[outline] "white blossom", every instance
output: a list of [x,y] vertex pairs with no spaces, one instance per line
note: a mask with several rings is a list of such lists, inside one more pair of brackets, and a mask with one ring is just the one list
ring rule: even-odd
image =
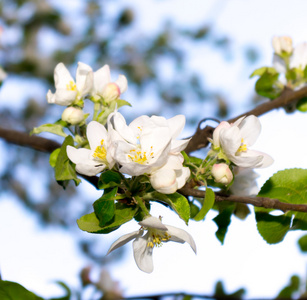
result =
[[93,121],[88,124],[87,129],[87,137],[90,145],[90,149],[83,148],[77,149],[71,146],[67,146],[67,149],[66,149],[68,157],[72,162],[76,164],[76,171],[82,174],[89,176],[93,176],[101,172],[106,168],[110,169],[114,166],[115,162],[110,154],[108,150],[109,144],[109,136],[107,131],[105,127],[96,121]]
[[114,250],[133,240],[133,247],[134,257],[137,265],[139,269],[147,273],[151,273],[153,270],[153,259],[152,261],[153,248],[156,246],[161,246],[165,242],[172,241],[180,243],[188,242],[195,253],[196,253],[196,246],[194,241],[191,235],[185,231],[181,229],[168,225],[164,225],[159,218],[149,216],[139,223],[142,226],[140,230],[124,235],[114,242],[109,249],[108,254]]
[[287,36],[274,36],[272,40],[272,45],[274,50],[276,54],[281,55],[284,53],[286,53],[290,54],[292,51],[293,50],[292,41],[291,37]]
[[261,125],[257,117],[251,115],[251,116],[239,118],[235,123],[231,124],[225,121],[221,122],[219,126],[214,130],[212,142],[214,151],[222,150],[224,154],[231,162],[240,167],[251,168],[262,168],[267,167],[273,163],[273,159],[267,154],[257,151],[248,149],[253,145],[259,136],[261,129]]
[[234,181],[230,188],[231,193],[238,196],[254,196],[258,194],[259,190],[256,179],[260,176],[252,169],[235,167],[234,170]]
[[97,289],[101,290],[103,292],[103,296],[102,299],[105,300],[118,300],[123,299],[123,290],[121,289],[118,281],[114,281],[111,276],[109,272],[105,269],[103,269],[100,274],[100,278],[96,284]]
[[120,172],[133,176],[138,176],[144,174],[150,174],[156,171],[167,163],[170,155],[174,155],[181,156],[180,151],[184,149],[190,140],[175,140],[185,126],[185,116],[179,115],[167,120],[163,117],[154,116],[150,117],[146,116],[142,116],[136,119],[127,126],[126,122],[123,116],[116,111],[109,116],[108,123],[108,129],[110,133],[112,142],[112,154],[115,160],[121,165]]
[[305,42],[304,42],[295,47],[292,55],[290,61],[290,68],[299,68],[303,70],[304,70],[307,64],[307,43]]
[[54,78],[56,91],[53,94],[50,89],[47,94],[47,99],[48,103],[51,103],[66,106],[70,105],[86,96],[92,88],[93,82],[93,73],[91,68],[87,65],[83,63],[79,62],[76,75],[76,83],[63,63],[59,63],[55,68],[54,73]]

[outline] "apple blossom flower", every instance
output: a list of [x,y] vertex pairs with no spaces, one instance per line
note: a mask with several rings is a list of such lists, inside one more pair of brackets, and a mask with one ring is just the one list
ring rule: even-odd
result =
[[97,289],[101,290],[103,293],[103,297],[100,299],[105,300],[118,300],[123,299],[123,290],[120,289],[119,282],[112,279],[109,272],[105,269],[103,269],[100,274],[100,276],[99,280],[96,284]]
[[155,171],[151,173],[150,177],[150,181],[153,188],[159,192],[165,194],[170,194],[174,193],[179,189],[183,187],[190,176],[190,169],[182,165],[184,160],[182,154],[176,155],[169,155],[167,163],[162,167]]
[[[195,253],[196,253],[196,246],[194,241],[191,235],[185,231],[181,229],[168,225],[162,224],[161,219],[151,216],[149,216],[139,223],[142,227],[137,231],[124,235],[114,242],[109,249],[108,254],[114,250],[133,240],[133,244],[134,258],[139,269],[147,273],[151,273],[153,270],[153,259],[152,261],[153,248],[156,246],[161,246],[165,242],[172,241],[182,243],[188,242]],[[147,232],[143,235],[146,230]]]
[[92,87],[93,83],[93,73],[91,68],[87,65],[83,63],[79,62],[76,74],[76,83],[63,63],[59,63],[55,68],[54,73],[54,78],[56,91],[53,94],[50,89],[47,94],[47,99],[48,103],[52,103],[60,105],[67,106],[72,104],[76,101],[81,99],[89,93]]
[[232,172],[227,164],[223,163],[218,163],[220,164],[214,164],[212,167],[211,171],[212,175],[214,178],[215,182],[221,183],[225,185],[227,185],[231,183],[233,179],[233,175]]
[[114,166],[115,162],[110,154],[108,150],[109,144],[109,136],[107,131],[105,127],[96,121],[93,121],[88,124],[87,129],[87,137],[90,145],[90,149],[83,148],[77,149],[71,146],[67,146],[67,149],[66,149],[68,157],[72,162],[76,164],[76,171],[80,173],[88,176],[92,176],[96,175],[101,172],[106,168],[110,169]]
[[118,79],[114,82],[111,82],[110,69],[108,65],[105,65],[94,73],[93,86],[91,92],[92,97],[96,100],[102,97],[106,102],[110,102],[119,98],[121,94],[127,90],[128,84],[126,77],[123,75],[119,75]]
[[225,121],[221,122],[214,131],[212,142],[214,151],[219,151],[219,157],[230,161],[239,167],[252,168],[262,168],[267,167],[273,163],[273,159],[267,154],[257,151],[249,149],[249,146],[253,145],[259,136],[261,129],[261,125],[257,117],[251,115],[251,116],[239,118],[235,123],[231,124]]
[[174,155],[181,156],[180,151],[184,149],[190,140],[175,140],[182,130],[185,124],[185,116],[179,115],[167,120],[163,117],[153,116],[152,117],[144,116],[139,117],[133,121],[127,126],[125,119],[121,114],[116,111],[108,117],[108,128],[112,142],[112,154],[115,160],[121,165],[120,172],[133,176],[138,176],[144,174],[150,174],[162,167],[167,163],[169,155]]
[[293,49],[292,45],[292,41],[291,37],[287,36],[274,36],[272,40],[272,45],[274,50],[276,54],[281,55],[284,53],[290,54],[291,53]]
[[236,167],[234,169],[234,175],[235,175],[233,183],[230,188],[230,192],[235,195],[240,196],[254,196],[258,194],[259,190],[256,180],[259,176],[253,169]]
[[307,43],[305,42],[306,43],[302,43],[295,47],[292,55],[290,61],[290,68],[299,68],[303,70],[304,70],[307,64]]
[[4,68],[0,67],[0,84],[3,80],[4,82],[4,80],[7,76],[7,73],[2,69]]
[[69,106],[71,107],[67,107],[63,112],[61,117],[63,121],[67,122],[73,125],[74,125],[78,124],[84,120],[84,113],[82,109],[80,108]]

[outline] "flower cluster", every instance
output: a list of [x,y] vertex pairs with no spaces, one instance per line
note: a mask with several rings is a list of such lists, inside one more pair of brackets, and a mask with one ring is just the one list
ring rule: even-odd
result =
[[82,148],[77,149],[71,146],[67,146],[67,154],[70,160],[76,164],[76,170],[81,174],[92,176],[96,175],[106,169],[118,168],[121,173],[133,176],[148,175],[151,183],[156,191],[166,194],[171,194],[175,192],[185,184],[190,175],[189,168],[183,166],[184,159],[180,151],[184,150],[189,140],[175,140],[183,129],[185,122],[185,117],[181,115],[176,116],[168,120],[162,117],[152,116],[153,117],[143,116],[136,119],[128,125],[123,117],[119,112],[115,111],[109,115],[107,124],[108,130],[102,125],[95,121],[90,122],[87,127],[87,136],[89,143],[90,149]]
[[[247,117],[243,117],[231,124],[225,121],[221,122],[216,128],[213,133],[213,139],[210,139],[212,146],[209,156],[213,159],[214,164],[211,170],[214,180],[225,185],[230,185],[233,181],[234,176],[231,168],[235,165],[237,175],[235,181],[235,190],[240,190],[239,186],[241,181],[237,173],[245,173],[254,168],[264,168],[269,166],[273,163],[273,159],[267,154],[259,151],[251,150],[250,148],[256,141],[261,131],[261,125],[259,119],[252,115]],[[244,191],[249,194],[250,190],[254,192],[254,189],[248,189],[245,187]],[[254,185],[254,180],[249,181],[250,185]]]

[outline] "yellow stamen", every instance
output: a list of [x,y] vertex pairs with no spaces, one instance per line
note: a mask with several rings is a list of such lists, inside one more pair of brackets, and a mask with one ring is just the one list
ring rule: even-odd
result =
[[[151,150],[150,155],[148,157],[146,151],[141,151],[138,149],[132,149],[131,151],[130,149],[130,154],[128,154],[128,156],[131,160],[132,161],[141,164],[148,164],[150,159],[154,157],[154,152],[152,151]],[[151,147],[151,149],[152,150],[153,147]]]
[[247,150],[247,146],[248,145],[244,144],[244,140],[242,137],[241,142],[241,144],[237,151],[237,153],[246,152]]
[[101,145],[96,147],[94,154],[93,152],[93,157],[98,159],[102,161],[106,161],[106,158],[107,152],[104,146],[103,145],[104,141],[102,138],[101,143]]
[[76,91],[77,89],[76,84],[72,81],[70,81],[69,84],[66,85],[66,89],[69,91]]
[[159,247],[160,247],[164,244],[162,243],[167,241],[172,237],[166,232],[161,230],[153,229],[151,229],[153,228],[149,229],[150,236],[148,239],[147,247],[153,248],[154,246]]

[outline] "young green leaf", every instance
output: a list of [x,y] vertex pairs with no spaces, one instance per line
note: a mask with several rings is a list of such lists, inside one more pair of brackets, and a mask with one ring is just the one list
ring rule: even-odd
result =
[[202,208],[200,210],[196,216],[193,219],[197,221],[204,220],[204,219],[206,215],[213,206],[215,201],[215,195],[211,188],[207,188]]
[[45,124],[38,127],[33,128],[33,129],[30,134],[30,135],[34,134],[38,134],[42,132],[47,132],[55,134],[60,136],[67,137],[67,135],[63,130],[63,126],[59,124]]
[[117,186],[121,183],[122,178],[120,173],[113,171],[110,170],[103,172],[100,177],[98,183],[98,188],[100,189],[104,189]]

